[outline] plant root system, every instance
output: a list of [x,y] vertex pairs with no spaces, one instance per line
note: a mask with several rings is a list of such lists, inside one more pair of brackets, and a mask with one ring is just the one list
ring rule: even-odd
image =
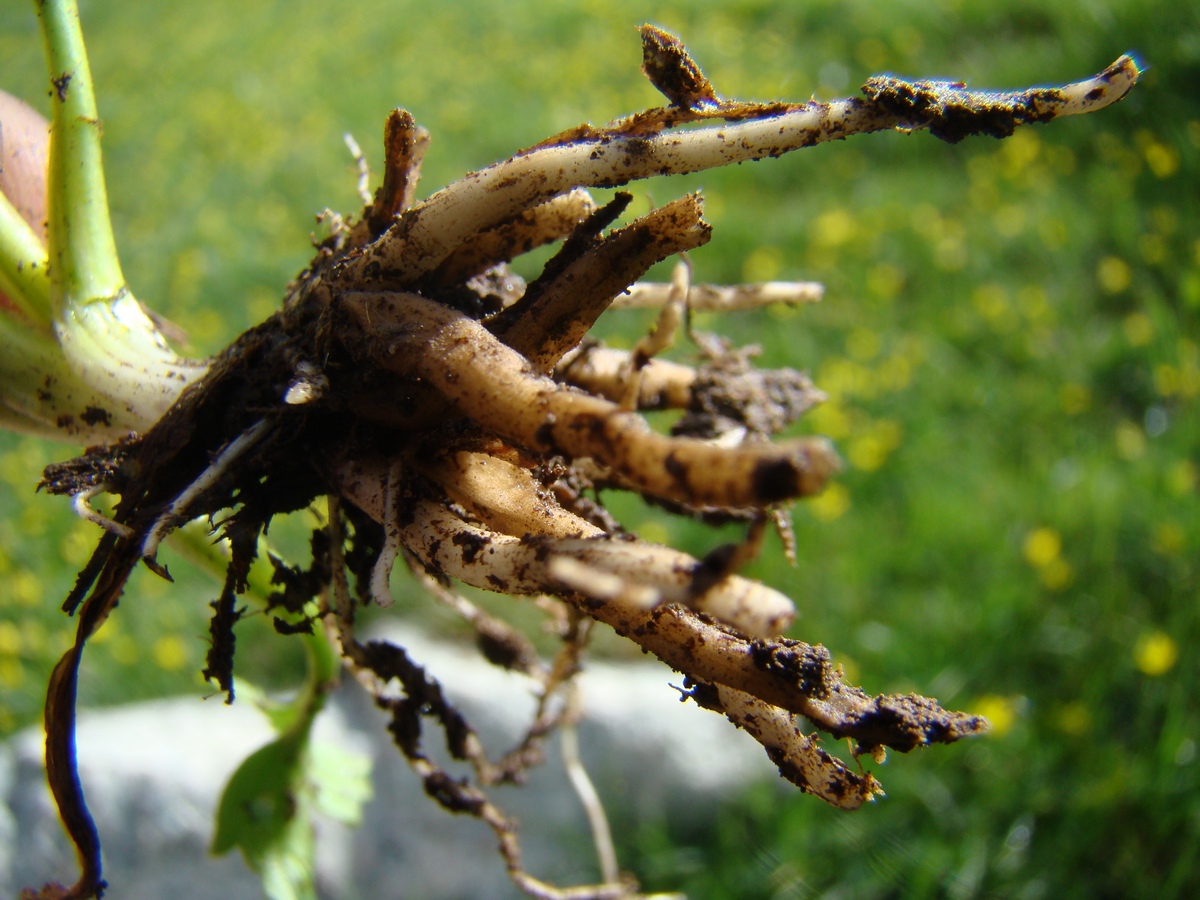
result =
[[[328,499],[328,523],[314,539],[311,569],[276,568],[279,590],[271,600],[281,632],[325,627],[339,645],[345,665],[389,714],[394,741],[436,802],[494,828],[509,874],[531,897],[638,897],[625,879],[579,888],[553,888],[523,871],[515,826],[488,798],[487,786],[520,779],[551,730],[579,714],[569,697],[592,620],[605,623],[684,676],[683,697],[726,716],[762,744],[785,778],[835,806],[853,810],[882,791],[873,776],[823,750],[818,733],[850,740],[855,757],[954,741],[984,731],[987,722],[917,696],[874,696],[846,683],[826,648],[783,637],[795,613],[789,597],[737,574],[770,524],[787,531],[786,503],[818,493],[840,466],[832,446],[821,438],[770,439],[823,397],[801,372],[755,370],[751,354],[703,337],[698,366],[657,360],[694,305],[735,309],[766,302],[811,302],[821,290],[809,284],[717,288],[691,284],[685,267],[667,287],[639,283],[649,266],[708,242],[700,196],[688,195],[613,229],[630,200],[624,193],[599,206],[585,190],[771,156],[824,141],[882,129],[928,130],[948,142],[974,134],[1002,136],[1023,124],[1089,111],[1121,98],[1137,78],[1137,66],[1127,58],[1078,85],[1005,94],[978,94],[955,84],[871,78],[858,99],[762,104],[721,99],[677,39],[646,25],[644,71],[669,103],[605,125],[573,128],[415,202],[415,189],[428,137],[402,109],[386,121],[383,184],[356,222],[338,227],[290,289],[278,314],[238,338],[150,431],[46,470],[45,489],[86,499],[102,489],[121,497],[63,609],[78,617],[77,641],[53,672],[46,709],[48,771],[64,822],[79,851],[82,878],[58,896],[98,897],[102,890],[98,837],[78,783],[73,735],[76,679],[83,645],[115,609],[131,571],[142,562],[169,578],[155,551],[169,533],[197,517],[216,521],[232,552],[224,589],[214,604],[206,674],[233,700],[234,632],[251,563],[271,518]],[[388,603],[387,576],[398,559],[471,623],[488,660],[531,676],[542,699],[525,741],[495,762],[429,674],[400,647],[358,639],[354,619],[364,603]],[[745,523],[746,539],[700,558],[647,542],[621,528],[599,501],[599,489],[633,491],[681,515]],[[453,583],[535,598],[563,640],[558,656],[544,663],[526,637],[459,594]],[[611,305],[661,305],[660,325],[632,351],[616,351],[586,337],[593,324]],[[507,268],[513,258],[554,241],[562,244],[539,277],[526,284]],[[425,752],[428,729],[442,733],[451,756],[470,765],[472,779],[455,778]],[[661,408],[686,412],[674,434],[655,432],[640,413]]]

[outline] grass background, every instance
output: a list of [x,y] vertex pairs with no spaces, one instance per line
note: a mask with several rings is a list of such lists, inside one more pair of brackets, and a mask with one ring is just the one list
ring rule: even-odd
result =
[[[923,134],[864,136],[769,162],[642,186],[640,208],[703,187],[716,238],[694,256],[698,280],[817,279],[829,289],[820,308],[703,320],[700,325],[763,346],[765,363],[807,368],[832,399],[802,427],[835,437],[849,467],[835,487],[797,511],[800,565],[789,569],[774,546],[753,573],[794,596],[803,613],[793,634],[825,645],[868,691],[918,690],[993,719],[989,738],[891,760],[881,772],[889,797],[852,816],[769,785],[708,814],[670,822],[633,804],[615,810],[623,857],[650,888],[683,887],[692,897],[1191,896],[1200,886],[1200,701],[1197,467],[1200,463],[1200,238],[1196,162],[1200,147],[1200,9],[1176,2],[805,2],[465,2],[436,8],[409,1],[81,4],[103,118],[114,218],[126,273],[138,296],[188,329],[195,353],[211,353],[272,310],[287,280],[306,263],[317,210],[355,211],[354,172],[340,135],[352,131],[373,161],[384,116],[402,104],[433,132],[424,192],[582,120],[601,121],[658,101],[640,75],[636,24],[649,20],[681,33],[721,93],[755,99],[847,96],[873,72],[956,78],[987,88],[1077,79],[1132,49],[1149,69],[1129,100],[1101,114],[948,147]],[[73,448],[0,434],[0,734],[37,721],[46,676],[72,631],[56,608],[96,536],[60,502],[32,494],[42,465]],[[121,611],[88,649],[82,699],[96,705],[176,692],[198,693],[209,583],[172,560],[177,586],[139,574]],[[39,40],[30,3],[0,7],[0,83],[46,108]],[[240,670],[266,682],[286,683],[297,656],[252,625]],[[624,503],[629,524],[702,553],[716,538],[703,530]],[[611,316],[604,333],[634,340],[644,322]]]

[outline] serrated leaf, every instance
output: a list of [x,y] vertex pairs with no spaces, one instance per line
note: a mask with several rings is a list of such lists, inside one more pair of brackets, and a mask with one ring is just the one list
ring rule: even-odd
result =
[[311,746],[311,759],[306,768],[307,781],[312,790],[314,809],[334,820],[351,826],[360,824],[363,808],[373,795],[371,779],[372,760],[368,755],[349,751],[335,745],[321,743]]
[[221,855],[236,847],[242,850],[249,865],[261,872],[264,860],[284,839],[301,803],[300,793],[303,782],[302,760],[307,734],[302,732],[284,736],[264,746],[247,757],[233,774],[223,793],[219,804],[212,853]]
[[315,836],[306,806],[303,802],[288,822],[280,838],[262,860],[261,874],[264,893],[269,900],[316,900],[315,879]]
[[285,701],[272,697],[258,685],[238,676],[236,686],[238,700],[254,706],[266,717],[275,731],[281,735],[308,727],[319,711],[310,692],[301,691],[295,698]]

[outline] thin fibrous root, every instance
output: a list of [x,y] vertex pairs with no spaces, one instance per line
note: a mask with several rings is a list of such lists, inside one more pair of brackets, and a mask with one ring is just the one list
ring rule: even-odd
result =
[[132,539],[135,533],[133,529],[106,516],[92,509],[88,502],[94,497],[100,494],[109,492],[112,486],[106,483],[102,483],[76,494],[72,498],[72,507],[78,516],[108,531],[121,538]]
[[547,688],[551,681],[551,673],[541,662],[535,647],[526,635],[507,622],[488,614],[425,568],[423,564],[410,554],[406,554],[406,560],[415,578],[428,594],[455,612],[475,630],[476,642],[486,659],[493,664],[512,671],[519,672],[536,681],[542,686],[541,694],[544,698],[549,692]]
[[[390,512],[383,523],[384,535],[384,543],[372,569],[369,587],[371,598],[378,607],[385,608],[392,605],[394,601],[390,587],[390,578],[396,558],[403,551],[399,528],[395,526],[394,513]],[[401,463],[394,463],[388,473],[384,498],[384,508],[389,511],[395,511],[400,477]]]
[[[543,900],[638,900],[643,897],[634,884],[621,881],[564,888],[555,887],[529,874],[524,867],[517,825],[490,798],[480,786],[453,776],[427,756],[421,747],[422,718],[433,717],[444,731],[451,756],[469,761],[482,783],[497,781],[472,729],[445,697],[439,684],[409,658],[403,649],[377,641],[363,646],[354,639],[352,622],[338,622],[347,666],[356,678],[373,695],[379,707],[393,714],[389,730],[413,772],[421,779],[427,794],[449,811],[474,817],[489,825],[496,837],[511,880],[529,896]],[[339,608],[350,599],[344,573],[339,576],[335,566],[334,587]],[[398,696],[388,687],[393,680],[399,681],[404,695]]]
[[[691,286],[688,298],[688,307],[695,312],[722,312],[748,310],[777,304],[790,306],[820,302],[824,295],[824,286],[816,282],[771,281],[744,285],[725,285],[695,284]],[[636,282],[624,293],[617,296],[610,305],[612,309],[632,309],[655,308],[663,306],[669,298],[672,284],[653,282]]]
[[600,797],[582,761],[579,751],[578,733],[574,723],[568,721],[560,727],[561,755],[567,776],[585,811],[592,834],[602,878],[605,883],[618,883],[620,875],[610,826]]
[[219,480],[229,472],[236,461],[268,432],[271,424],[268,419],[261,419],[229,443],[206,468],[180,493],[157,519],[149,530],[141,547],[142,560],[151,568],[166,578],[166,570],[155,562],[158,546],[171,531],[193,518],[188,512],[193,502],[205,492],[217,484]]
[[369,190],[370,174],[368,162],[356,140],[350,132],[345,132],[342,138],[356,165],[357,173],[356,189],[360,198],[365,205],[371,204],[372,198]]
[[651,330],[638,341],[634,348],[622,377],[624,384],[618,402],[623,410],[637,410],[640,397],[640,378],[643,369],[653,358],[673,346],[676,335],[687,314],[692,276],[691,266],[685,255],[675,266],[667,299],[661,306],[658,318]]

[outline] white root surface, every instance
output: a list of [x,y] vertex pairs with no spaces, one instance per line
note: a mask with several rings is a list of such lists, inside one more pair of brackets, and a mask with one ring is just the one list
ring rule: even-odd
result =
[[507,262],[532,249],[569,236],[598,206],[587,191],[578,189],[554,197],[525,211],[512,220],[477,234],[469,241],[458,247],[442,265],[440,269],[461,277],[477,274],[498,263]]
[[[540,502],[531,475],[522,468],[484,454],[458,453],[438,467],[426,470],[445,486],[451,497],[481,519],[483,524],[468,523],[441,503],[419,499],[401,527],[401,541],[426,567],[485,590],[526,595],[567,591],[581,594],[606,603],[627,604],[638,617],[658,604],[675,603],[711,615],[754,638],[780,635],[791,623],[796,609],[788,596],[756,582],[733,574],[713,581],[697,574],[702,564],[687,553],[643,541],[612,536],[546,499]],[[387,472],[362,467],[345,483],[358,507],[381,523],[389,522]],[[612,585],[624,585],[629,591],[614,589]]]
[[[694,312],[732,312],[778,304],[787,305],[800,305],[818,302],[824,297],[824,285],[814,282],[795,282],[774,281],[743,285],[725,285],[695,284],[691,286],[686,305]],[[667,283],[637,282],[613,300],[611,309],[633,309],[660,308],[669,301],[672,285]]]
[[647,495],[703,507],[736,508],[753,507],[818,493],[841,464],[828,441],[821,438],[803,438],[779,443],[727,448],[694,439],[666,437],[653,432],[638,414],[624,411],[610,401],[565,389],[548,378],[529,371],[527,360],[495,338],[479,323],[458,312],[417,295],[359,294],[345,297],[344,308],[382,347],[376,362],[404,376],[418,376],[485,429],[520,447],[547,454],[560,453],[569,459],[590,458],[621,473]]
[[190,518],[187,514],[189,506],[201,495],[215,485],[222,476],[227,474],[238,459],[255,445],[269,430],[269,420],[261,419],[226,446],[203,472],[182,492],[176,497],[167,510],[160,515],[146,536],[141,549],[142,558],[150,563],[155,559],[158,547],[162,540],[182,522]]
[[[585,345],[566,355],[555,369],[555,379],[579,387],[588,393],[604,397],[614,402],[620,402],[625,394],[624,374],[631,364],[632,355],[630,351],[595,345]],[[669,360],[651,359],[642,367],[638,385],[637,407],[642,409],[685,408],[690,404],[697,373],[694,368]]]
[[[795,610],[791,600],[780,592],[736,575],[727,576],[697,595],[694,574],[699,562],[687,554],[655,544],[611,538],[600,533],[590,538],[524,539],[498,533],[464,522],[440,504],[419,500],[414,523],[403,529],[403,543],[427,565],[460,581],[487,590],[526,595],[571,592],[589,595],[595,577],[596,600],[612,604],[628,603],[637,614],[658,604],[676,603],[711,615],[752,637],[777,636],[790,625]],[[555,566],[560,559],[569,561],[566,566]],[[625,590],[614,591],[612,586],[620,584]]]
[[[651,176],[689,173],[778,155],[829,140],[893,128],[916,129],[926,124],[913,117],[858,98],[824,102],[813,101],[754,119],[685,131],[668,131],[656,134],[621,134],[619,127],[591,136],[538,147],[460,179],[420,204],[353,265],[358,272],[375,265],[400,281],[414,280],[440,263],[450,252],[478,231],[491,228],[550,198],[577,187],[614,187]],[[917,83],[937,88],[941,106],[956,102],[1003,104],[1022,103],[1035,94],[1036,113],[1046,118],[1092,112],[1123,98],[1137,80],[1138,68],[1133,58],[1123,56],[1098,75],[1060,88],[1008,93],[971,92],[951,83]]]
[[639,408],[641,371],[651,359],[673,346],[678,331],[685,319],[691,284],[691,268],[688,262],[682,260],[675,265],[668,295],[660,310],[658,319],[652,329],[638,341],[628,362],[620,377],[624,383],[618,401],[623,410],[635,410]]

